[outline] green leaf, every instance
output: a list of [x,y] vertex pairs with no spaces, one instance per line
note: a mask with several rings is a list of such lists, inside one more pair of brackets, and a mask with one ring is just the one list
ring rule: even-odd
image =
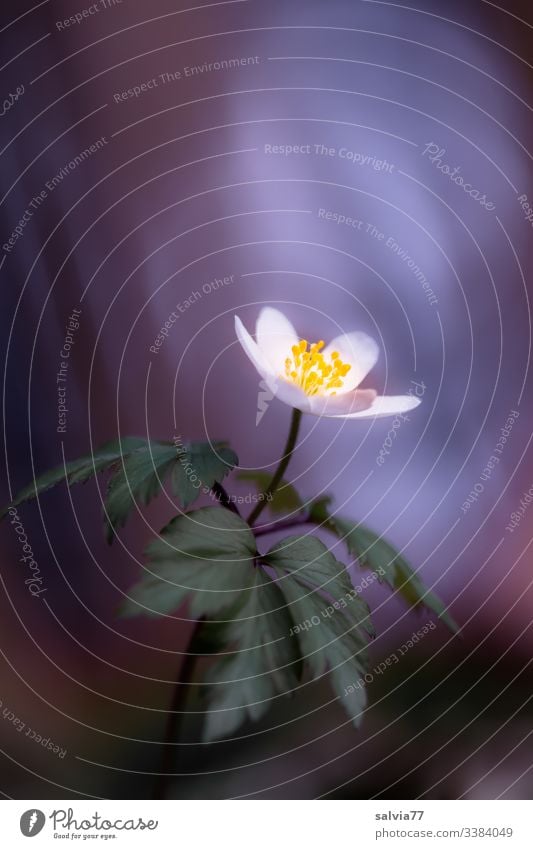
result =
[[[364,632],[374,633],[367,604],[354,590],[346,567],[337,561],[319,539],[308,536],[287,538],[276,544],[263,558],[274,570],[278,578],[278,585],[288,604],[294,621],[293,635],[297,636],[305,665],[309,667],[314,678],[319,678],[329,671],[333,689],[356,726],[360,723],[366,700],[363,678],[368,668],[367,638]],[[324,591],[335,600],[329,606],[322,595]]]
[[221,481],[238,461],[236,455],[223,443],[198,443],[182,444],[179,448],[171,442],[151,442],[131,453],[110,481],[105,502],[106,517],[105,521],[106,537],[110,543],[117,527],[124,525],[136,502],[147,504],[156,496],[163,487],[167,477],[172,471],[172,486],[174,493],[184,508],[188,508],[203,492],[209,491],[216,481]]
[[238,463],[237,455],[226,443],[191,443],[183,446],[178,451],[179,462],[174,466],[172,477],[172,490],[186,510],[198,497],[201,486],[211,489],[216,482],[220,483],[224,478]]
[[163,486],[167,474],[176,462],[176,449],[172,444],[158,443],[149,443],[133,452],[124,460],[122,466],[110,480],[105,501],[105,528],[108,541],[112,540],[117,527],[124,525],[136,501],[147,505]]
[[310,512],[310,520],[328,529],[345,542],[351,555],[356,557],[361,567],[371,569],[377,576],[380,582],[384,581],[393,589],[412,607],[423,606],[435,613],[454,634],[459,630],[458,626],[446,610],[445,606],[436,594],[426,587],[422,580],[400,553],[383,538],[367,527],[338,517],[330,512],[330,498],[326,497],[312,504]]
[[65,479],[69,484],[84,482],[89,479],[92,475],[110,468],[120,460],[122,456],[146,444],[146,440],[135,437],[125,437],[120,440],[111,441],[100,447],[92,454],[87,455],[63,465],[56,467],[37,478],[30,484],[18,493],[13,502],[0,512],[0,519],[4,517],[9,507],[18,505],[43,493]]
[[337,560],[322,542],[316,537],[308,535],[301,537],[288,537],[276,543],[262,559],[271,566],[283,573],[292,574],[295,579],[305,587],[310,587],[330,596],[336,604],[336,609],[345,609],[346,605],[350,606],[354,620],[366,630],[371,636],[375,636],[368,606],[364,599],[355,592],[349,573],[345,565]]
[[[282,515],[303,509],[303,503],[296,489],[289,483],[282,479],[278,488],[268,503],[269,510],[275,515]],[[262,471],[248,470],[237,472],[237,479],[244,481],[251,481],[255,484],[260,494],[266,492],[272,476],[268,473]]]
[[236,514],[222,507],[207,507],[176,517],[164,528],[159,539],[151,543],[147,548],[148,566],[141,581],[131,589],[129,600],[121,607],[123,616],[148,615],[165,615],[175,611],[188,597],[191,616],[198,617],[220,613],[237,602],[251,587],[254,581],[256,549],[254,536],[248,525]]
[[333,610],[328,616],[324,616],[324,600],[315,589],[302,594],[302,585],[293,574],[284,574],[279,570],[275,570],[280,579],[279,585],[290,608],[291,616],[295,623],[293,634],[298,641],[305,666],[309,667],[314,678],[320,678],[328,672],[333,689],[356,727],[360,724],[366,701],[366,695],[363,680],[368,668],[367,643],[357,621],[353,621],[350,610]]
[[237,455],[224,443],[184,443],[178,447],[171,442],[151,441],[136,437],[125,437],[104,445],[91,454],[50,470],[20,492],[13,501],[0,512],[0,520],[10,508],[39,495],[64,480],[69,484],[84,482],[97,472],[112,471],[105,502],[105,530],[108,541],[112,541],[115,527],[124,525],[135,503],[148,504],[160,491],[168,475],[172,470],[172,484],[174,493],[185,510],[204,492],[210,490],[216,482],[221,482],[225,476],[238,462]]
[[279,695],[287,695],[297,686],[301,672],[301,659],[298,641],[291,636],[292,621],[281,591],[263,569],[256,569],[254,586],[244,606],[239,612],[239,619],[223,626],[222,638],[225,645],[237,644],[236,650],[227,653],[207,670],[206,677],[209,686],[207,692],[209,707],[204,730],[204,740],[207,742],[231,735],[245,720],[257,721],[268,711],[273,698]]

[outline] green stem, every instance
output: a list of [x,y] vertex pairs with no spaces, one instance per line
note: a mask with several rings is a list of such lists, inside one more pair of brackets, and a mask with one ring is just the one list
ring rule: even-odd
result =
[[293,452],[296,445],[302,414],[300,410],[294,408],[292,414],[290,429],[284,451],[281,460],[268,485],[264,492],[262,493],[263,497],[258,502],[248,517],[248,524],[252,526],[276,491],[289,464]]
[[224,487],[218,482],[214,482],[213,487],[212,485],[211,490],[221,505],[240,516],[239,511],[235,504],[230,498]]
[[185,658],[179,672],[179,678],[174,687],[172,702],[167,717],[166,729],[162,752],[160,770],[157,776],[154,792],[154,799],[165,799],[169,781],[173,778],[172,771],[174,764],[175,753],[179,739],[181,725],[183,718],[183,707],[187,698],[193,678],[197,656],[193,651],[199,633],[203,625],[203,617],[196,622],[185,652]]
[[[180,673],[174,689],[171,707],[168,714],[166,731],[162,754],[160,771],[158,775],[155,789],[154,798],[163,800],[166,796],[169,781],[172,777],[176,745],[179,741],[180,727],[183,715],[182,710],[193,679],[197,655],[194,651],[199,633],[203,625],[203,618],[197,622],[190,639]],[[276,491],[287,468],[296,445],[302,414],[300,410],[293,409],[290,429],[282,458],[265,491],[248,518],[248,522],[251,526],[257,519],[268,502]],[[239,512],[221,485],[216,482],[212,488],[215,495],[223,506],[237,513]],[[276,522],[267,527],[267,530],[275,530]],[[302,516],[296,523],[307,520]],[[255,533],[268,532],[264,529],[260,529]]]
[[313,520],[305,516],[302,516],[298,518],[287,520],[276,521],[262,526],[254,531],[256,537],[274,532],[293,528],[301,525],[310,523],[314,524]]

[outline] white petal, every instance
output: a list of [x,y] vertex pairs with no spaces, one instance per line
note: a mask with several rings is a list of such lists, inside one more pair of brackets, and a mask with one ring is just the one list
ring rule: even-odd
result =
[[349,392],[336,395],[322,396],[315,396],[310,398],[310,408],[309,412],[315,415],[329,417],[335,417],[344,416],[354,412],[361,412],[370,408],[377,395],[376,391],[372,389],[356,390]]
[[309,412],[309,399],[301,389],[279,377],[273,370],[270,364],[264,357],[259,347],[247,330],[238,316],[235,316],[235,328],[238,339],[250,360],[260,375],[265,381],[269,389],[275,397],[292,407],[295,407],[305,412]]
[[324,348],[323,355],[327,358],[333,351],[338,351],[342,360],[351,364],[352,367],[344,379],[342,389],[343,393],[352,390],[358,386],[377,362],[379,355],[379,347],[375,341],[364,332],[354,331],[337,337]]
[[421,399],[411,395],[405,395],[403,396],[377,396],[373,403],[365,410],[358,412],[337,416],[339,418],[354,419],[375,418],[395,415],[407,412],[417,407],[420,403]]
[[258,345],[246,329],[238,316],[235,316],[235,329],[237,337],[245,352],[261,376],[266,379],[274,377],[273,371],[269,363],[265,359]]
[[273,385],[270,387],[277,398],[292,407],[299,409],[303,412],[311,412],[310,405],[310,398],[297,386],[287,381],[282,378],[274,379]]
[[277,374],[283,375],[285,371],[285,359],[291,356],[292,346],[298,343],[299,339],[292,324],[281,311],[270,307],[262,308],[258,318],[256,328],[256,338],[263,355]]

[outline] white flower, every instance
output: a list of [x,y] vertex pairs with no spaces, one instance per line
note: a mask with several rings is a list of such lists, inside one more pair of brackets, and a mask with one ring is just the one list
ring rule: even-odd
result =
[[247,355],[273,394],[287,404],[304,412],[321,416],[355,419],[379,417],[404,413],[418,406],[420,399],[411,395],[395,396],[378,396],[375,390],[357,388],[376,363],[380,351],[375,341],[363,332],[352,332],[338,336],[325,347],[323,341],[311,344],[299,338],[290,321],[278,310],[268,307],[262,309],[257,320],[255,342],[239,318],[235,316],[236,335]]

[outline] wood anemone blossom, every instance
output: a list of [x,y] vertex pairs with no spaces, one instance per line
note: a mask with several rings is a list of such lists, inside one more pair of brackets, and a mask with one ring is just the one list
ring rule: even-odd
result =
[[381,396],[373,389],[359,389],[360,384],[377,362],[379,351],[377,343],[364,332],[355,331],[338,336],[327,345],[321,340],[312,344],[298,336],[291,323],[282,312],[270,307],[261,309],[256,326],[256,341],[248,332],[239,317],[235,315],[235,326],[237,337],[245,352],[270,390],[279,400],[304,413],[335,418],[354,419],[376,418],[408,412],[419,405],[420,399],[411,395]]

